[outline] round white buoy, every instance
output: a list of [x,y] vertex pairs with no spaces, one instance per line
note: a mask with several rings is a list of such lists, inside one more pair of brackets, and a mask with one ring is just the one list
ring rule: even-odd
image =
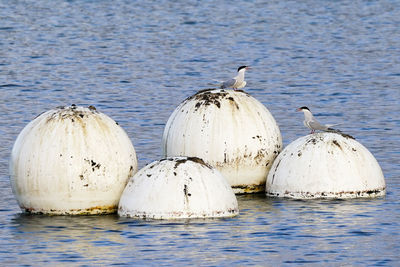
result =
[[236,197],[231,187],[224,177],[216,170],[199,158],[191,157],[174,157],[153,162],[137,172],[130,180],[125,189],[120,199],[118,213],[121,216],[156,219],[202,218],[219,217],[232,217],[237,215],[239,211]]
[[277,124],[267,108],[257,100],[243,91],[239,91],[219,89],[211,89],[201,91],[182,102],[171,115],[165,127],[163,138],[163,152],[165,157],[180,156],[193,156],[201,158],[206,162],[219,170],[231,185],[235,193],[248,193],[264,191],[266,177],[275,158],[282,149],[282,138]]
[[134,148],[129,138],[123,129],[114,121],[104,114],[99,112],[92,106],[85,108],[73,105],[69,107],[60,107],[43,113],[28,124],[21,132],[17,138],[12,150],[10,165],[10,176],[13,191],[22,210],[33,213],[56,214],[99,214],[116,212],[119,199],[128,180],[137,170],[137,160]]
[[374,197],[385,195],[385,190],[386,186],[382,171],[378,163],[372,154],[362,145],[351,137],[335,133],[318,133],[305,136],[296,140],[287,146],[276,159],[267,178],[266,187],[266,194],[270,196],[294,198],[300,199],[313,198],[341,198]]

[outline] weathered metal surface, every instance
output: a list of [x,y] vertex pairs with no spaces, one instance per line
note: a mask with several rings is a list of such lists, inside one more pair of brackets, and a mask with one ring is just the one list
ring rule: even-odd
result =
[[268,176],[266,183],[266,194],[270,196],[294,198],[346,198],[369,197],[377,197],[385,195],[386,189],[384,177],[381,169],[378,163],[372,154],[361,144],[349,136],[345,136],[337,133],[318,133],[305,136],[296,140],[287,146],[276,159]]
[[239,212],[238,205],[235,194],[226,179],[215,169],[199,158],[191,157],[175,157],[153,162],[137,172],[130,180],[125,189],[120,199],[118,213],[121,216],[133,217],[145,219],[168,219],[191,218],[228,217],[236,216]]
[[282,149],[282,140],[279,128],[272,116],[265,106],[245,92],[241,91],[212,89],[201,91],[182,102],[171,115],[166,125],[163,136],[163,152],[165,157],[178,156],[195,156],[203,159],[209,164],[218,169],[229,182],[236,193],[244,193],[261,192],[265,190],[265,180],[275,158]]
[[33,213],[60,214],[98,214],[115,212],[121,194],[128,180],[137,170],[137,160],[134,148],[129,138],[121,127],[109,117],[99,112],[92,105],[88,108],[73,106],[67,107],[61,107],[46,112],[37,117],[22,130],[15,142],[12,152],[10,164],[10,176],[13,191],[21,208],[25,211]]

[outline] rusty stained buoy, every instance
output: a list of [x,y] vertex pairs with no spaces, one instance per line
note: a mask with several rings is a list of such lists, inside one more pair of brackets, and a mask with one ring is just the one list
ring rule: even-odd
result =
[[349,136],[333,133],[318,133],[305,136],[298,139],[287,146],[276,159],[267,178],[266,189],[266,194],[270,196],[294,198],[298,199],[319,198],[346,198],[369,197],[377,197],[385,195],[386,186],[382,171],[378,163],[372,154],[361,144]]
[[93,107],[86,108],[73,105],[69,107],[61,107],[50,110],[40,115],[28,124],[21,132],[17,138],[13,147],[10,164],[10,177],[13,191],[22,210],[32,213],[56,214],[99,214],[116,212],[119,199],[128,180],[137,170],[137,160],[135,150],[129,138],[123,129],[113,120]]
[[282,148],[282,138],[278,125],[266,107],[253,97],[243,91],[239,91],[219,89],[210,89],[201,91],[182,102],[171,115],[165,127],[163,135],[163,152],[165,157],[180,156],[193,156],[201,158],[206,162],[219,170],[231,185],[235,193],[246,193],[263,192],[265,188],[265,180],[274,160]]
[[224,177],[216,170],[199,158],[191,157],[176,157],[172,158],[168,158],[153,162],[137,172],[130,180],[125,189],[120,199],[118,212],[119,216],[134,217],[144,219],[171,219],[194,218],[232,217],[237,215],[239,211],[236,197],[231,187]]

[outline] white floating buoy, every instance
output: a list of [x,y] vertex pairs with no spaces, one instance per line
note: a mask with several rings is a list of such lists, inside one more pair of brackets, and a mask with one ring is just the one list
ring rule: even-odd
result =
[[219,170],[231,185],[235,193],[247,193],[264,191],[266,177],[275,158],[282,149],[282,138],[278,126],[270,113],[265,106],[245,92],[231,90],[211,89],[201,91],[182,102],[171,115],[165,127],[163,138],[163,152],[165,157],[180,156],[192,156],[201,158],[206,162]]
[[33,213],[56,214],[99,214],[116,212],[119,199],[128,180],[137,170],[137,160],[134,148],[129,138],[123,129],[113,120],[93,107],[85,108],[73,105],[69,107],[62,107],[50,110],[40,115],[28,124],[21,132],[17,138],[12,150],[10,166],[10,176],[13,191],[22,210]]
[[305,198],[345,198],[368,197],[376,197],[385,195],[385,190],[386,186],[382,171],[378,163],[372,154],[361,144],[352,138],[348,136],[335,133],[328,133],[324,132],[305,136],[298,139],[287,146],[276,159],[267,178],[266,189],[266,194],[270,196],[296,198],[300,199]]
[[123,193],[120,200],[118,214],[122,216],[142,218],[161,219],[196,218],[219,217],[232,217],[237,215],[239,211],[236,197],[231,187],[224,177],[216,170],[199,158],[191,157],[175,157],[153,162],[137,172],[130,180]]

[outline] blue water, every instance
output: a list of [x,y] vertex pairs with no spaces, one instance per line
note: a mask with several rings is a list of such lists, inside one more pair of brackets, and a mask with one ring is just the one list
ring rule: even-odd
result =
[[[0,1],[0,262],[2,266],[23,265],[151,265],[238,265],[275,266],[283,265],[352,266],[399,266],[400,257],[400,1],[394,1],[162,1],[147,2],[125,1]],[[246,91],[266,105],[280,126],[285,145],[309,132],[302,124],[303,115],[295,112],[296,107],[307,105],[322,123],[341,123],[340,129],[352,135],[372,152],[382,167],[387,182],[387,196],[379,199],[332,201],[321,200],[303,201],[267,198],[263,194],[238,196],[240,216],[229,219],[174,221],[142,221],[109,216],[62,217],[32,216],[21,213],[10,188],[8,166],[11,148],[18,134],[37,114],[60,105],[92,105],[114,119],[126,130],[136,149],[140,167],[161,157],[161,136],[168,117],[180,102],[200,89],[207,88],[216,81],[232,77],[239,65],[250,65],[253,69],[246,73]]]

